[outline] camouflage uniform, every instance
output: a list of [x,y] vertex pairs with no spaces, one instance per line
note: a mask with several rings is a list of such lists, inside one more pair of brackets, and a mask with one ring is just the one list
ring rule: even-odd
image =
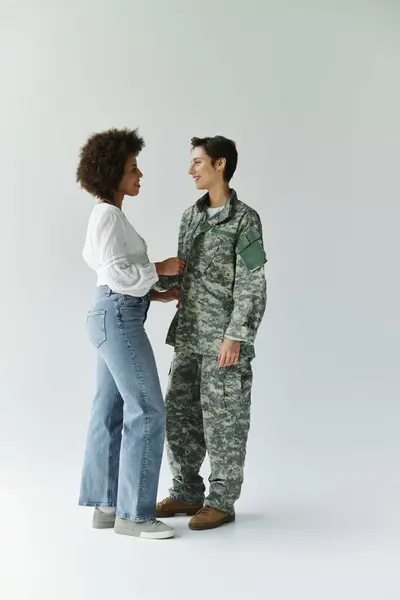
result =
[[[262,226],[257,212],[238,200],[235,191],[231,190],[228,202],[217,215],[207,221],[206,212],[208,194],[184,212],[180,228],[178,254],[187,261],[186,270],[178,281],[168,278],[162,278],[159,285],[165,288],[178,283],[181,290],[181,306],[174,317],[167,336],[167,343],[175,347],[166,398],[167,422],[167,453],[173,476],[173,487],[169,493],[174,498],[202,504],[205,488],[199,471],[207,450],[211,463],[210,492],[204,504],[232,513],[234,504],[240,495],[250,418],[252,375],[251,361],[254,357],[254,340],[265,310],[266,300],[266,285],[263,265],[266,261],[262,237]],[[231,367],[219,368],[217,357],[225,336],[241,341],[239,363]]]

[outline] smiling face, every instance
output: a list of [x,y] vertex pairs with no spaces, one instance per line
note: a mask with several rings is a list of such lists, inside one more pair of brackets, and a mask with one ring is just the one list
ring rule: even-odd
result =
[[119,192],[124,195],[131,196],[137,196],[140,191],[140,181],[143,175],[139,169],[137,163],[136,157],[133,154],[129,156],[125,165],[123,177],[122,177],[119,188]]
[[213,166],[212,160],[201,146],[200,146],[193,149],[192,154],[192,161],[188,172],[194,179],[197,189],[202,190],[209,190],[219,183],[223,181],[223,174],[226,162],[225,158],[220,158],[215,161]]

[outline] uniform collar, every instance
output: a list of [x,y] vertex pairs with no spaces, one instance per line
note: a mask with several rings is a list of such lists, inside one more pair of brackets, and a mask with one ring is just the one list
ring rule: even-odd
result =
[[[218,218],[215,219],[219,223],[225,220],[230,217],[233,206],[237,200],[237,195],[234,189],[233,191],[230,187],[228,199],[226,203],[218,214]],[[199,213],[205,213],[206,209],[209,205],[209,194],[207,193],[201,198],[196,202],[197,209]]]

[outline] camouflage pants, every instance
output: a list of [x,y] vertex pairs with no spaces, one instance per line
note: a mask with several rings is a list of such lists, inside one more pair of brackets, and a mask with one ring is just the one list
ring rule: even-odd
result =
[[173,477],[173,486],[170,492],[171,497],[191,502],[203,504],[205,487],[199,472],[207,451],[210,459],[211,473],[209,478],[210,490],[204,504],[232,513],[235,501],[239,498],[242,484],[247,440],[250,423],[250,415],[252,372],[250,361],[244,361],[235,366],[220,369],[218,361],[212,356],[204,356],[187,352],[176,352],[173,359],[166,398],[167,428],[167,454]]

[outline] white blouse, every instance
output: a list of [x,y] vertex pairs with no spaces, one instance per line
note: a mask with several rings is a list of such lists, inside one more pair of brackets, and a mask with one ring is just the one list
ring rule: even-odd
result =
[[158,280],[155,264],[149,262],[146,243],[138,234],[120,209],[107,203],[99,203],[94,208],[90,216],[83,253],[84,260],[97,274],[97,286],[107,285],[113,292],[139,297],[145,296]]

